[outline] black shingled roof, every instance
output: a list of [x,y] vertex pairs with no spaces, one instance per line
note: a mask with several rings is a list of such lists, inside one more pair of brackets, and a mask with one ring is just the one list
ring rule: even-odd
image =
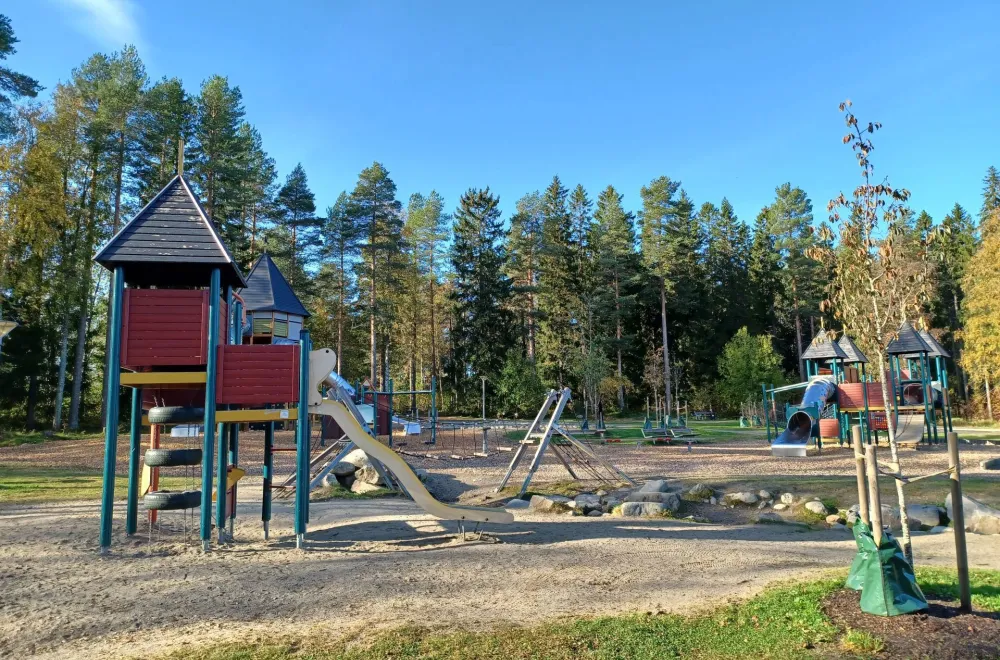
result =
[[930,347],[931,351],[929,355],[932,357],[938,357],[951,358],[950,354],[930,333],[925,330],[920,330],[918,333],[925,343]]
[[848,335],[845,334],[839,339],[838,344],[847,356],[847,361],[850,363],[869,363],[868,359],[860,349]]
[[247,285],[238,267],[216,231],[189,184],[182,176],[176,176],[99,251],[94,260],[110,270],[122,265],[127,283],[136,286],[180,287],[185,286],[209,286],[212,269],[220,268],[222,285],[241,288]]
[[247,278],[247,287],[241,295],[245,302],[247,311],[277,311],[306,317],[310,315],[295,294],[291,287],[269,255],[265,252],[253,266]]
[[897,337],[890,342],[886,348],[886,352],[891,355],[901,355],[917,353],[931,353],[931,347],[921,338],[908,321],[904,321],[897,331]]
[[802,354],[802,359],[847,359],[847,355],[838,344],[832,341],[826,330],[822,330],[816,334],[809,346]]

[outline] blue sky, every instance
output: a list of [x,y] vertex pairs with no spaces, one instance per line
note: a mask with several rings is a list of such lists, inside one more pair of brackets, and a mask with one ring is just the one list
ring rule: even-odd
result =
[[861,120],[883,121],[875,156],[876,170],[913,193],[912,207],[929,211],[939,221],[957,200],[976,216],[986,166],[1000,163],[1000,131],[996,130],[999,93],[995,30],[1000,21],[1000,3],[972,3],[650,2],[343,2],[67,0],[8,0],[3,6],[22,42],[8,65],[38,78],[49,90],[92,52],[136,43],[152,78],[179,76],[192,93],[209,74],[224,74],[243,91],[248,120],[257,126],[283,177],[301,160],[322,209],[355,183],[358,171],[378,159],[388,167],[404,203],[412,192],[440,191],[451,209],[468,186],[493,188],[508,215],[520,195],[545,186],[556,173],[568,187],[582,182],[593,198],[610,182],[624,194],[627,207],[639,208],[639,187],[661,174],[680,180],[696,203],[728,197],[747,223],[772,199],[775,186],[787,180],[807,190],[818,218],[826,217],[826,200],[857,185],[857,170],[849,149],[839,143],[844,130],[836,105],[850,97]]

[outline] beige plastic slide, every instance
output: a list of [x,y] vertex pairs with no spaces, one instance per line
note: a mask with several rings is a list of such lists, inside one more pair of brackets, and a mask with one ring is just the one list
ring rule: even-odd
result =
[[321,401],[310,406],[310,413],[331,416],[354,444],[389,469],[419,507],[440,519],[449,520],[497,523],[504,524],[513,522],[512,514],[500,508],[464,507],[447,505],[436,500],[427,490],[406,462],[391,449],[374,439],[360,424],[356,418],[342,402],[327,399]]
[[925,428],[925,419],[923,415],[904,415],[900,414],[898,418],[895,430],[895,440],[900,443],[918,443],[922,440]]

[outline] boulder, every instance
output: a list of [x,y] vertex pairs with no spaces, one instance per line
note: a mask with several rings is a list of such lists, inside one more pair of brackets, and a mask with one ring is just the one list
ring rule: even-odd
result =
[[826,522],[831,525],[838,524],[842,521],[839,514],[831,514],[826,517]]
[[785,492],[787,493],[782,493],[780,499],[782,504],[789,505],[793,504],[795,500],[794,494]]
[[881,506],[882,522],[883,527],[887,527],[893,531],[900,531],[902,528],[899,509],[884,504]]
[[980,467],[985,470],[1000,470],[1000,457],[985,460],[980,463]]
[[547,513],[561,513],[569,510],[569,498],[552,495],[554,496],[533,495],[530,500],[530,508],[535,511]]
[[364,467],[370,465],[370,461],[366,453],[360,449],[355,449],[346,455],[341,462],[351,464],[358,468]]
[[667,492],[669,488],[666,480],[660,479],[647,481],[639,488],[637,492],[646,493]]
[[599,496],[592,494],[580,493],[570,504],[571,508],[585,512],[596,510],[600,510],[602,506],[601,501]]
[[689,490],[687,494],[699,499],[707,499],[712,497],[714,493],[713,489],[701,483],[698,483]]
[[386,484],[373,466],[369,464],[367,466],[359,468],[353,475],[356,480],[373,485],[382,486]]
[[622,500],[618,498],[614,497],[608,497],[603,500],[602,508],[604,512],[609,513],[614,510],[614,508],[622,504]]
[[510,509],[526,509],[530,507],[530,503],[526,500],[516,498],[509,501],[505,506],[505,508]]
[[714,497],[709,498],[709,503],[713,505],[714,505],[718,504],[718,500],[717,498],[713,496]]
[[723,497],[723,503],[731,506],[740,505],[753,505],[758,503],[759,497],[753,492],[746,491],[744,492],[726,493]]
[[331,473],[337,477],[345,477],[354,475],[359,468],[359,466],[353,464],[345,461],[341,461],[332,469]]
[[[963,508],[966,531],[982,534],[1000,534],[1000,511],[968,496],[963,495]],[[951,493],[946,498],[945,504],[949,517],[954,521]]]
[[352,493],[363,494],[375,491],[380,490],[380,486],[357,480],[353,483],[350,489]]
[[585,515],[588,517],[601,517],[603,516],[603,512],[599,510],[591,510]]
[[757,524],[781,524],[785,522],[781,516],[772,512],[765,512],[757,515],[755,522]]
[[804,508],[809,511],[816,514],[825,516],[827,513],[827,509],[825,505],[820,501],[813,500],[805,503]]
[[352,475],[345,477],[337,477],[336,480],[339,484],[341,486],[347,489],[350,489],[356,481],[356,478]]
[[668,492],[662,492],[648,493],[636,492],[627,497],[625,503],[658,503],[663,505],[672,511],[677,511],[680,506],[680,499],[676,493]]
[[774,499],[772,495],[769,491],[761,489],[757,494],[760,499],[765,500],[769,500]]
[[911,529],[918,528],[917,520],[921,526],[933,527],[941,525],[941,512],[938,506],[916,504],[908,504],[906,509]]
[[771,503],[770,500],[763,500],[758,503],[757,509],[760,510],[767,508]]
[[640,517],[663,516],[671,511],[665,505],[657,502],[626,502],[621,505],[621,515],[625,517]]
[[773,509],[776,511],[783,511],[787,509],[788,509],[789,505],[784,503],[777,503],[773,505]]

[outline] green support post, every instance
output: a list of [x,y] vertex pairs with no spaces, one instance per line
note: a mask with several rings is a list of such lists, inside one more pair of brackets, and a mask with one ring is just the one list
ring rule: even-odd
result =
[[138,499],[139,494],[140,464],[141,423],[142,417],[142,388],[134,387],[132,393],[132,399],[130,423],[130,442],[126,524],[126,535],[131,536],[135,534],[137,529]]
[[107,384],[105,402],[105,452],[100,523],[100,553],[107,554],[111,543],[119,413],[118,407],[120,380],[120,363],[122,312],[124,288],[124,276],[123,267],[115,267],[112,280],[109,315],[110,335],[106,358],[105,377]]
[[923,393],[925,413],[929,433],[927,438],[929,443],[938,444],[938,439],[936,417],[934,409],[932,389],[930,385],[929,362],[929,356],[925,353],[920,353],[921,377],[921,382]]
[[[235,301],[232,307],[233,311],[230,334],[230,344],[239,345],[242,341],[242,305],[239,301]],[[235,466],[239,465],[239,439],[240,423],[234,423],[230,425],[229,440],[229,464]],[[237,510],[238,494],[237,490],[238,486],[234,483],[233,490],[233,505],[229,520],[229,532],[232,537]]]
[[954,432],[950,402],[950,393],[948,387],[947,368],[942,357],[935,358],[938,362],[938,370],[942,385],[942,411],[943,419],[947,424],[947,432]]
[[304,546],[309,500],[308,476],[309,454],[308,419],[309,377],[309,354],[311,347],[308,331],[302,331],[300,339],[300,361],[299,386],[298,419],[296,424],[297,436],[297,466],[295,496],[295,523],[296,547],[300,549]]
[[431,381],[431,445],[436,445],[437,417],[436,394],[436,376],[432,376]]
[[[218,543],[222,544],[226,537],[226,524],[227,518],[226,509],[228,472],[229,438],[228,430],[232,425],[220,423],[217,430],[218,442],[217,448],[216,503],[216,527]],[[231,286],[226,287],[226,333],[222,341],[223,345],[231,343],[232,335],[232,325],[229,321],[233,306],[233,290]],[[216,319],[215,315],[210,315],[210,319]]]
[[372,389],[372,414],[373,418],[372,422],[373,432],[373,436],[377,438],[378,436],[379,424],[378,405],[379,393],[377,389]]
[[262,471],[263,481],[262,504],[262,511],[261,515],[263,524],[264,535],[264,539],[267,540],[269,535],[269,525],[271,518],[272,490],[271,490],[273,474],[273,451],[274,421],[266,424],[264,432],[264,461]]
[[220,269],[213,269],[211,276],[209,297],[207,350],[206,363],[206,387],[204,427],[200,534],[203,550],[209,552],[211,534],[213,465],[215,448],[216,401],[217,356],[219,343],[219,325],[217,321],[220,310]]
[[390,377],[388,384],[388,445],[391,449],[393,445],[393,436],[392,419],[394,410],[393,407],[393,399],[394,381]]

